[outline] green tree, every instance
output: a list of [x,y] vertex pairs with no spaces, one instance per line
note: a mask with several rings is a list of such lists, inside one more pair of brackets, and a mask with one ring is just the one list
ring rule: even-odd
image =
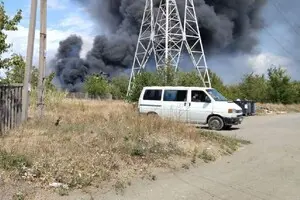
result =
[[225,86],[225,90],[222,92],[224,96],[226,96],[228,99],[233,100],[240,99],[242,95],[241,90],[239,86],[240,85],[234,84],[230,85]]
[[171,65],[167,65],[166,67],[158,69],[155,74],[156,74],[157,84],[164,86],[171,86],[176,85],[177,81],[177,73]]
[[269,101],[273,103],[281,103],[285,104],[292,103],[294,99],[293,98],[293,90],[291,82],[291,77],[287,75],[287,74],[286,70],[279,66],[279,67],[268,68],[268,93]]
[[8,44],[6,40],[7,38],[7,34],[4,32],[9,31],[15,31],[17,30],[17,26],[21,20],[22,18],[22,10],[18,10],[16,14],[11,18],[8,16],[5,10],[4,3],[2,2],[0,2],[0,69],[3,68],[7,68],[8,66],[9,58],[2,59],[2,54],[8,52],[8,51],[11,46],[11,44]]
[[111,84],[110,91],[113,97],[113,99],[125,99],[127,94],[127,92],[129,81],[127,77],[125,76],[119,76],[121,77],[116,77],[112,79]]
[[45,78],[45,86],[46,90],[50,90],[52,91],[56,90],[56,88],[53,84],[52,82],[55,76],[55,74],[53,71],[50,75]]
[[292,90],[294,95],[293,96],[293,100],[294,98],[293,102],[296,103],[300,103],[300,82],[298,81],[293,81],[292,84]]
[[211,86],[217,90],[222,93],[226,92],[226,88],[222,80],[217,74],[210,70],[209,69],[209,73],[211,84]]
[[107,95],[109,92],[109,84],[107,80],[101,76],[97,75],[90,75],[85,82],[84,87],[85,91],[94,98],[99,97],[101,97]]
[[[184,86],[188,86],[203,87],[204,85],[202,81],[199,76],[198,72],[196,71],[193,71],[189,72],[179,72],[178,75],[178,85]],[[215,73],[210,70],[209,69],[209,74],[212,87],[220,91],[223,91],[225,88],[223,82],[219,76]]]
[[252,100],[259,102],[266,102],[268,98],[267,95],[268,88],[267,81],[264,75],[260,75],[252,73],[251,74],[247,74],[243,77],[242,81],[239,86],[240,88],[241,94],[241,98]]
[[195,86],[195,87],[199,86],[203,86],[203,84],[200,78],[199,77],[198,72],[194,71],[190,71],[192,72],[179,72],[178,75],[178,82],[177,84],[181,86]]
[[[3,82],[7,83],[8,84],[16,83],[21,84],[23,83],[25,70],[25,61],[23,57],[21,55],[13,54],[11,58],[12,59],[9,59],[7,63],[6,62],[7,68],[6,77]],[[36,88],[37,87],[38,79],[38,69],[35,67],[33,67],[31,73],[31,86],[32,88]]]

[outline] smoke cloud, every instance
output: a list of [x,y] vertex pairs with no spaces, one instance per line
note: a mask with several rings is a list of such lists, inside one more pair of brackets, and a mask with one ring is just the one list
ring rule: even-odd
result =
[[[127,70],[131,67],[144,9],[145,0],[71,0],[75,3],[85,8],[95,22],[95,28],[105,29],[109,34],[95,37],[93,47],[83,60],[79,56],[83,43],[80,37],[73,35],[61,42],[56,56],[52,63],[55,69],[56,75],[62,88],[72,91],[78,91],[82,87],[82,83],[87,75],[97,73],[104,72],[114,76]],[[262,9],[266,3],[267,0],[194,0],[195,7],[201,34],[207,56],[222,52],[230,53],[231,52],[252,52],[257,42],[253,34],[264,26],[262,18],[260,15]],[[184,5],[185,0],[177,0],[178,8],[182,18],[183,17]],[[154,0],[155,7],[158,7],[160,0]]]

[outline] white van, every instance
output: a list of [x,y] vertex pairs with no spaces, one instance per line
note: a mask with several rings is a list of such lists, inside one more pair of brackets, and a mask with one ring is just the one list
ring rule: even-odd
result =
[[144,87],[140,95],[138,104],[139,112],[145,114],[153,114],[161,116],[163,118],[170,118],[184,122],[195,124],[208,124],[209,128],[213,130],[229,129],[233,125],[237,125],[241,123],[243,119],[242,110],[238,105],[233,102],[228,101],[227,99],[214,88],[196,87],[150,86],[152,87]]

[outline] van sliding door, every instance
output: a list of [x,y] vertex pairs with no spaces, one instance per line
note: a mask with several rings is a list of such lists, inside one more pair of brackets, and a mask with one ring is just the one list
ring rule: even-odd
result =
[[169,89],[171,90],[166,89],[164,92],[163,98],[162,109],[163,116],[166,118],[170,118],[177,121],[181,121],[186,122],[187,120],[187,107],[188,109],[187,100],[188,90],[179,90]]

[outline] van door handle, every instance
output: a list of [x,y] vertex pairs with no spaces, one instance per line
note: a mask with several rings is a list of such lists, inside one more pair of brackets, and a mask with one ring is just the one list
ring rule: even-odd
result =
[[189,102],[189,106],[191,106],[191,102]]
[[184,106],[186,106],[186,102],[184,102]]

